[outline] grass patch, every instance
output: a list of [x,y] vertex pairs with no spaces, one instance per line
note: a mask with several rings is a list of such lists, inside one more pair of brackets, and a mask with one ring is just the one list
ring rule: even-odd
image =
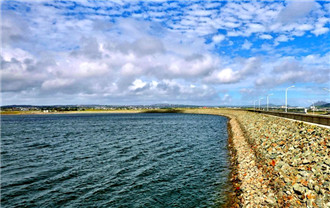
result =
[[29,114],[38,114],[42,112],[40,111],[0,111],[0,114],[3,115],[14,115]]

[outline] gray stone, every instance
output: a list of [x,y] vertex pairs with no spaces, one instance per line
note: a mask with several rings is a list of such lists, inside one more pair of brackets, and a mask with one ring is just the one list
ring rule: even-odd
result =
[[324,206],[323,202],[322,197],[317,197],[315,202],[318,207],[324,207]]
[[330,190],[330,183],[329,182],[325,182],[324,184],[325,190],[326,188],[329,192]]
[[292,182],[290,181],[292,180],[288,177],[284,177],[285,184],[286,183]]
[[268,157],[271,159],[276,159],[278,155],[279,154],[273,153]]
[[310,174],[306,171],[300,171],[299,174],[300,175],[305,178],[307,178],[309,175]]
[[274,197],[270,196],[269,195],[266,199],[266,202],[272,205],[275,205],[276,201],[276,199]]
[[304,158],[302,162],[304,164],[308,164],[312,162],[306,158]]
[[314,182],[311,180],[309,180],[308,183],[308,187],[310,190],[314,190],[313,189]]
[[318,185],[316,185],[315,184],[314,189],[318,195],[320,193],[320,189]]
[[326,205],[326,207],[330,207],[330,203],[329,201]]
[[300,184],[297,183],[293,185],[293,189],[295,192],[296,193],[299,195],[300,195],[304,194],[305,190],[305,188]]
[[330,166],[330,158],[326,158],[324,162],[326,164],[329,166]]

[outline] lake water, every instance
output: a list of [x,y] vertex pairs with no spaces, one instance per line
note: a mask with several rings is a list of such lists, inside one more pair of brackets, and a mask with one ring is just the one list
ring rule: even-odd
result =
[[210,115],[174,114],[83,114],[49,115],[24,115],[2,116],[1,139],[1,207],[178,207],[218,207],[224,204],[229,186],[228,178],[229,172],[229,158],[227,148],[227,119],[223,117]]

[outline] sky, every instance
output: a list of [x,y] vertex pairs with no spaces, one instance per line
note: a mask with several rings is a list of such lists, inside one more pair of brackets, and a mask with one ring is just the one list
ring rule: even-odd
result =
[[285,88],[295,85],[288,90],[288,105],[310,106],[315,101],[330,101],[330,30],[330,1],[201,1],[191,0],[181,1],[151,0],[147,1],[129,0],[97,1],[84,0],[78,1],[10,0],[1,0],[1,38],[2,42],[0,58],[1,62],[1,105],[22,104],[42,105],[63,104],[91,104],[114,105],[149,104],[164,103],[202,105],[252,105],[261,98],[261,104],[265,104],[267,95],[272,94],[269,98],[270,103],[281,105],[285,104]]

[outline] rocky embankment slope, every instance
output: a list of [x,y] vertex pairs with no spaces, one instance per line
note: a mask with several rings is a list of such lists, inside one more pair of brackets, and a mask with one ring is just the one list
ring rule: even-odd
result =
[[237,110],[233,110],[199,109],[201,110],[184,111],[188,113],[199,113],[224,115],[231,118],[230,123],[232,134],[230,144],[231,151],[235,157],[233,161],[233,165],[235,170],[231,179],[233,183],[236,195],[235,203],[231,203],[233,207],[330,207],[330,130],[325,128],[284,119],[272,116]]

